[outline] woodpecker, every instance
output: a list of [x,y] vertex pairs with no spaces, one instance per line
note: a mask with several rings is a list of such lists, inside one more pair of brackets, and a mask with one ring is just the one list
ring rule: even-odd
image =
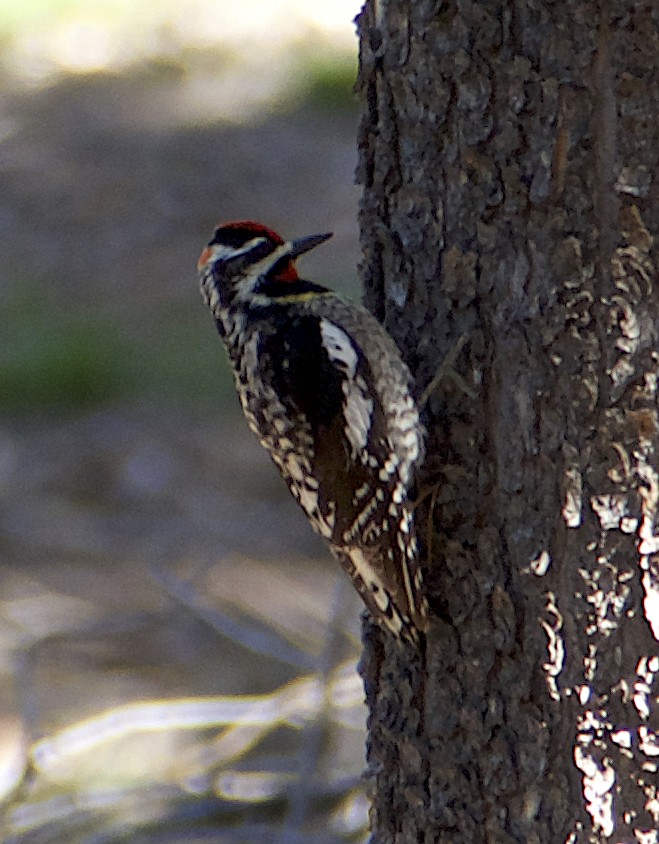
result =
[[268,452],[312,526],[326,541],[350,577],[375,621],[403,640],[416,642],[426,627],[427,607],[420,571],[410,495],[424,451],[423,430],[411,388],[411,375],[391,337],[370,313],[323,286],[298,277],[295,259],[331,238],[331,233],[287,241],[261,223],[242,221],[219,225],[197,263],[202,296],[210,309],[232,364],[236,387],[247,422]]

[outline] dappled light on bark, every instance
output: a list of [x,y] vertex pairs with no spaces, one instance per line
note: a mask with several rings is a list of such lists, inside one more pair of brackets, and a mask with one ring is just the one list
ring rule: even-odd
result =
[[369,637],[362,666],[370,707],[368,761],[374,781],[373,841],[534,842],[658,841],[659,613],[658,462],[659,307],[656,248],[659,210],[651,192],[659,142],[654,82],[659,54],[655,20],[648,9],[621,4],[556,6],[533,2],[505,8],[485,1],[438,8],[429,3],[373,3],[360,15],[362,119],[358,176],[364,190],[361,212],[366,300],[393,332],[427,396],[428,455],[423,485],[435,492],[419,506],[433,524],[427,572],[436,617],[425,656],[391,650]]

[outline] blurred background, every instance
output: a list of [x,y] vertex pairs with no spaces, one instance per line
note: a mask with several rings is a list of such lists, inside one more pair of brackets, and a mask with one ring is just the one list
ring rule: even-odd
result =
[[356,297],[358,190],[355,185],[357,110],[351,91],[357,69],[356,0],[251,0],[243,5],[225,0],[1,0],[0,7],[0,555],[0,837],[1,842],[327,842],[363,840],[367,810],[361,780],[365,715],[356,667],[360,603],[309,527],[241,417],[221,345],[197,290],[195,262],[218,220],[259,219],[290,237],[334,230],[336,238],[303,260],[304,273]]

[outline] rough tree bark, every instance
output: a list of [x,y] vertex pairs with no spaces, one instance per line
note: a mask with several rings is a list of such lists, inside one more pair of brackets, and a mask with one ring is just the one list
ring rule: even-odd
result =
[[359,179],[364,188],[361,217],[366,303],[387,325],[407,357],[421,390],[439,373],[426,408],[430,451],[421,485],[431,492],[417,511],[428,554],[428,581],[436,617],[424,655],[396,646],[367,624],[362,669],[370,709],[368,764],[373,783],[373,842],[644,842],[659,842],[659,585],[658,468],[659,294],[653,238],[659,217],[658,13],[654,4],[611,2],[369,0],[359,18],[361,118]]

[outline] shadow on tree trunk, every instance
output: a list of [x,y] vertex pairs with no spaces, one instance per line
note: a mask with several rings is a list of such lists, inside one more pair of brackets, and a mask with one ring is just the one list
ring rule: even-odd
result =
[[424,483],[437,489],[432,510],[422,504],[417,523],[431,518],[431,555],[427,562],[428,595],[437,617],[424,654],[395,645],[367,624],[362,669],[370,712],[368,762],[373,783],[373,842],[572,842],[658,840],[659,537],[656,521],[659,502],[657,385],[659,380],[659,301],[653,237],[659,215],[653,184],[658,170],[657,29],[650,7],[473,3],[440,6],[409,1],[392,4],[368,2],[358,20],[361,44],[358,90],[362,101],[358,179],[364,188],[361,221],[366,302],[396,338],[423,392],[460,338],[466,337],[453,365],[460,378],[438,378],[425,410],[429,437]]

